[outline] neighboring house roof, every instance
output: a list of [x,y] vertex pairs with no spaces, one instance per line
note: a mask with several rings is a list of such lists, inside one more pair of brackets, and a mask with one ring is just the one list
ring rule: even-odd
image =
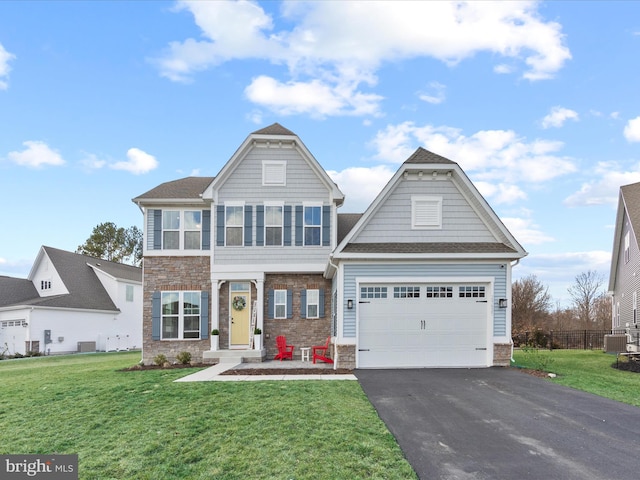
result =
[[618,263],[622,241],[622,234],[624,223],[625,214],[629,219],[636,244],[640,235],[640,182],[620,187],[619,198],[617,210],[615,229],[612,253],[611,269],[609,279],[609,291],[613,292],[615,288],[615,283],[617,275]]
[[142,200],[172,200],[181,199],[185,200],[192,199],[200,200],[203,193],[207,187],[216,177],[188,177],[177,180],[166,182],[144,193],[132,200],[137,203]]
[[361,213],[339,213],[338,216],[338,220],[337,243],[339,244],[346,236],[361,218],[363,214]]
[[[29,306],[96,310],[119,311],[95,273],[94,269],[100,270],[113,277],[120,280],[138,283],[142,283],[142,268],[121,264],[45,246],[40,250],[28,280],[5,277],[0,277],[0,307],[19,306]],[[41,297],[32,282],[34,273],[39,262],[43,259],[46,255],[69,293],[57,295]],[[5,291],[5,285],[10,289]]]

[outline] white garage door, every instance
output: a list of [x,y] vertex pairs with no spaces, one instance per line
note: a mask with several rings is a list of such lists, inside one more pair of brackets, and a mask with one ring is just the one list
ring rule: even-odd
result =
[[487,334],[489,321],[490,289],[488,284],[420,284],[370,285],[360,284],[358,314],[358,368],[436,367],[484,367],[490,364]]

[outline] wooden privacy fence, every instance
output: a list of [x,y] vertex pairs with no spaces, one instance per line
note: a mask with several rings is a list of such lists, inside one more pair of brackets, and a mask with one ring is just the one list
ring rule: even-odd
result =
[[514,346],[530,346],[539,348],[560,349],[582,349],[587,350],[604,348],[604,336],[612,334],[625,334],[625,330],[569,330],[547,331],[539,330],[528,332],[524,332],[513,336]]

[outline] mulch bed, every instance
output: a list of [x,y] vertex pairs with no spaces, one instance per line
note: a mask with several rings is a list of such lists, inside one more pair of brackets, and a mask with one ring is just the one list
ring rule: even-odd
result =
[[627,361],[620,361],[612,363],[612,367],[621,370],[628,371],[636,373],[640,373],[640,361],[634,360]]
[[232,369],[221,373],[220,375],[322,375],[345,374],[352,374],[353,370],[341,368],[334,370],[335,369],[317,368],[254,368],[256,369],[248,368],[243,368],[241,369]]
[[172,364],[158,365],[154,364],[146,365],[142,365],[138,364],[119,370],[124,372],[129,371],[161,370],[182,369],[196,368],[209,367],[214,364],[196,363],[192,363],[190,364]]

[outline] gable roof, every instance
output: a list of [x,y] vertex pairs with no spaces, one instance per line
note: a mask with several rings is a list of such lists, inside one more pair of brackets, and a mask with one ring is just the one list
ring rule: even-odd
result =
[[[406,160],[372,203],[344,237],[338,241],[338,245],[334,252],[334,258],[347,257],[356,257],[363,258],[368,256],[378,258],[398,255],[415,256],[423,258],[449,256],[461,257],[519,259],[527,255],[527,253],[508,230],[457,163],[420,147]],[[430,174],[445,174],[451,177],[461,194],[481,210],[480,217],[497,242],[411,242],[361,243],[352,242],[365,227],[369,221],[394,191],[404,175],[410,171]]]
[[180,179],[163,183],[156,187],[134,198],[132,201],[138,203],[150,200],[201,200],[202,195],[206,188],[216,177],[187,177]]
[[271,125],[250,134],[226,163],[215,178],[207,187],[203,196],[217,203],[217,191],[224,182],[228,179],[235,169],[257,143],[267,144],[272,140],[281,143],[289,143],[300,155],[320,180],[331,193],[332,200],[339,206],[344,202],[344,195],[340,190],[336,183],[331,179],[326,171],[306,147],[297,135],[284,127],[277,123]]
[[609,291],[613,292],[615,288],[615,283],[617,275],[618,263],[620,256],[620,252],[625,215],[629,218],[630,225],[637,244],[640,233],[640,182],[638,182],[620,187],[616,218],[615,229],[612,251],[612,256],[609,280]]
[[[45,246],[42,246],[29,276],[26,280],[7,277],[0,277],[0,307],[15,306],[30,306],[115,311],[119,311],[97,276],[94,270],[99,270],[116,279],[136,283],[142,283],[142,272],[141,268],[109,261]],[[45,256],[48,257],[69,293],[65,294],[41,297],[32,282],[37,266]]]

